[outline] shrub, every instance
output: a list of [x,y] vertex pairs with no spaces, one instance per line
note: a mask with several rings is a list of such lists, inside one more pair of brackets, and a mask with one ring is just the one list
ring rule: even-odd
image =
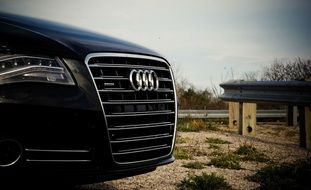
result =
[[189,176],[189,177],[182,180],[177,186],[178,189],[183,190],[221,190],[232,189],[228,183],[225,180],[223,176],[216,175],[215,173],[209,174],[203,173],[200,175]]
[[265,167],[258,171],[252,176],[247,177],[248,180],[259,183],[260,185],[259,189],[310,189],[311,185],[310,176],[311,164],[310,159],[302,161],[297,161],[296,163],[290,164],[283,164],[279,166],[269,166]]
[[234,153],[242,156],[242,160],[247,161],[265,162],[269,160],[268,159],[267,156],[263,153],[259,152],[256,148],[250,145],[243,145],[239,147]]
[[208,165],[215,165],[213,166],[221,168],[236,169],[241,169],[241,166],[239,161],[239,157],[236,155],[232,153],[227,153],[225,154],[219,155],[214,158],[212,158]]

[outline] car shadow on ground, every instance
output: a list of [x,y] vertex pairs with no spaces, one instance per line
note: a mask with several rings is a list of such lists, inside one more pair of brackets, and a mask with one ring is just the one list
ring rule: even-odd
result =
[[101,183],[85,185],[70,185],[62,183],[55,183],[51,182],[47,183],[35,182],[37,183],[31,182],[32,183],[24,182],[17,181],[3,182],[4,181],[0,182],[0,189],[3,190],[30,190],[119,190],[111,185],[105,183]]
[[109,184],[105,183],[96,183],[98,184],[94,184],[84,185],[72,187],[74,188],[71,190],[118,190],[117,188]]

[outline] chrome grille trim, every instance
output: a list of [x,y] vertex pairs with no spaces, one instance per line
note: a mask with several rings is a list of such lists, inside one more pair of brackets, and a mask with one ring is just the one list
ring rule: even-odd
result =
[[56,162],[54,163],[58,162],[57,163],[61,162],[66,163],[71,163],[86,162],[91,162],[91,160],[40,160],[30,159],[26,159],[27,162]]
[[[138,125],[134,127],[120,127],[110,128],[107,130],[111,131],[126,130],[142,129],[147,128],[157,128],[165,126],[169,126],[167,125],[151,125],[145,126],[147,125],[143,126]],[[168,125],[170,126],[174,125],[172,124]]]
[[160,146],[156,148],[149,148],[148,146],[148,149],[138,150],[133,150],[126,152],[113,153],[113,155],[123,155],[132,154],[146,152],[157,150],[166,149],[171,148],[171,146]]
[[155,111],[153,112],[137,112],[129,113],[131,112],[117,114],[117,113],[110,114],[106,114],[106,117],[110,118],[119,117],[135,117],[144,116],[161,115],[167,115],[174,114],[174,112],[168,111],[163,112]]
[[40,149],[25,149],[25,151],[32,152],[58,152],[62,153],[60,152],[71,153],[88,153],[91,151],[89,150],[56,150]]
[[133,128],[137,127],[137,128],[146,126],[148,127],[155,126],[153,127],[159,126],[174,125],[173,123],[167,122],[161,122],[157,123],[151,123],[145,124],[129,125],[122,125],[114,126],[112,127],[116,130],[118,128],[129,128],[133,129]]
[[[24,149],[25,155],[25,160],[28,162],[92,162],[91,150],[86,150],[72,149],[44,149],[30,148],[26,148]],[[52,156],[53,158],[50,157]]]
[[101,63],[103,64],[97,64],[89,65],[90,68],[94,67],[111,68],[123,68],[140,69],[144,69],[155,70],[168,71],[170,70],[162,67],[149,66],[137,65],[129,65],[113,64],[107,64]]
[[[135,92],[135,90],[118,89],[117,89],[107,89],[103,90],[99,90],[99,92],[105,92],[120,93]],[[163,89],[159,88],[157,91],[157,92],[161,92],[165,93],[174,92],[173,90],[167,89]]]
[[116,141],[111,141],[111,143],[121,143],[125,142],[140,141],[144,141],[154,139],[152,140],[157,139],[168,138],[172,137],[172,135],[166,134],[162,134],[160,135],[156,135],[142,136],[138,137],[124,138],[116,139]]
[[119,76],[121,77],[94,77],[95,80],[128,80],[128,78],[123,77]]
[[[127,164],[145,162],[160,159],[172,154],[174,144],[175,144],[177,117],[177,101],[174,77],[170,65],[163,59],[155,57],[149,56],[118,53],[91,53],[85,57],[85,63],[91,76],[98,95],[99,101],[103,103],[101,105],[105,119],[106,126],[107,126],[109,131],[134,130],[148,128],[153,128],[169,126],[173,127],[172,133],[165,135],[156,135],[151,137],[145,136],[144,138],[126,139],[114,141],[115,140],[110,140],[110,146],[112,151],[112,144],[126,142],[134,142],[148,140],[152,140],[160,138],[170,138],[171,145],[167,146],[160,146],[166,149],[170,149],[169,153],[163,156],[148,159],[126,162],[128,161],[123,161],[119,162],[115,160],[113,155],[121,155],[127,151],[119,149],[119,153],[111,152],[113,160],[119,164]],[[104,80],[117,81],[127,80],[126,76],[111,76],[107,75],[98,77],[94,77],[91,69],[96,69],[96,67],[105,68],[112,68],[129,69],[136,68],[158,70],[158,71],[167,72],[171,79],[160,77],[159,80],[163,82],[169,82],[173,86],[170,88],[159,88],[156,93],[171,93],[173,98],[164,100],[160,99],[144,101],[133,100],[107,101],[102,102],[101,93],[134,93],[134,90],[123,88],[111,88],[99,89],[96,82]],[[150,112],[150,111],[141,113],[137,112],[118,113],[106,114],[104,106],[121,104],[122,105],[133,105],[144,104],[148,105],[157,104],[173,104],[172,110],[163,110]],[[174,119],[174,123],[169,122],[158,122],[160,124],[152,123],[129,125],[117,125],[108,127],[109,126],[108,119],[136,116],[169,115],[173,115],[172,122]],[[129,64],[125,65],[121,64],[97,63],[89,64],[90,59],[99,57],[100,58],[104,57],[123,58],[130,58],[150,60],[158,61],[163,63],[167,66],[163,67],[140,65],[135,65]],[[153,151],[152,147],[149,146],[150,150],[146,147],[141,149],[137,147],[137,152],[142,152]],[[154,150],[159,149],[154,147]],[[151,125],[155,124],[155,126]]]
[[166,99],[160,100],[162,99],[158,99],[162,102],[156,101],[149,101],[151,100],[145,101],[136,101],[138,100],[134,101],[136,100],[127,101],[121,100],[117,101],[115,100],[107,102],[101,102],[104,104],[111,104],[115,105],[122,104],[122,105],[127,104],[152,104],[167,103],[174,103],[174,101]]

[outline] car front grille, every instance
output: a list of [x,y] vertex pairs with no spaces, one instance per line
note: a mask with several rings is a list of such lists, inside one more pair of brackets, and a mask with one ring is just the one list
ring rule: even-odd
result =
[[[127,163],[140,162],[157,159],[171,154],[175,133],[176,111],[174,85],[172,74],[169,66],[164,60],[157,58],[146,56],[140,56],[125,54],[91,54],[86,61],[96,85],[103,108],[106,119],[113,158],[118,163]],[[159,89],[150,91],[135,91],[131,85],[129,78],[130,73],[133,69],[150,70],[155,71],[159,79]]]

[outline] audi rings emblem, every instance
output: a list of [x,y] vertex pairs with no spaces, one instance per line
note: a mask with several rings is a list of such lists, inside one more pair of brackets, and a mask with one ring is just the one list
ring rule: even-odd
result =
[[159,87],[159,80],[157,74],[152,70],[138,70],[134,69],[132,70],[131,71],[129,77],[130,82],[132,86],[135,91],[147,91],[145,90],[152,91],[156,91]]

